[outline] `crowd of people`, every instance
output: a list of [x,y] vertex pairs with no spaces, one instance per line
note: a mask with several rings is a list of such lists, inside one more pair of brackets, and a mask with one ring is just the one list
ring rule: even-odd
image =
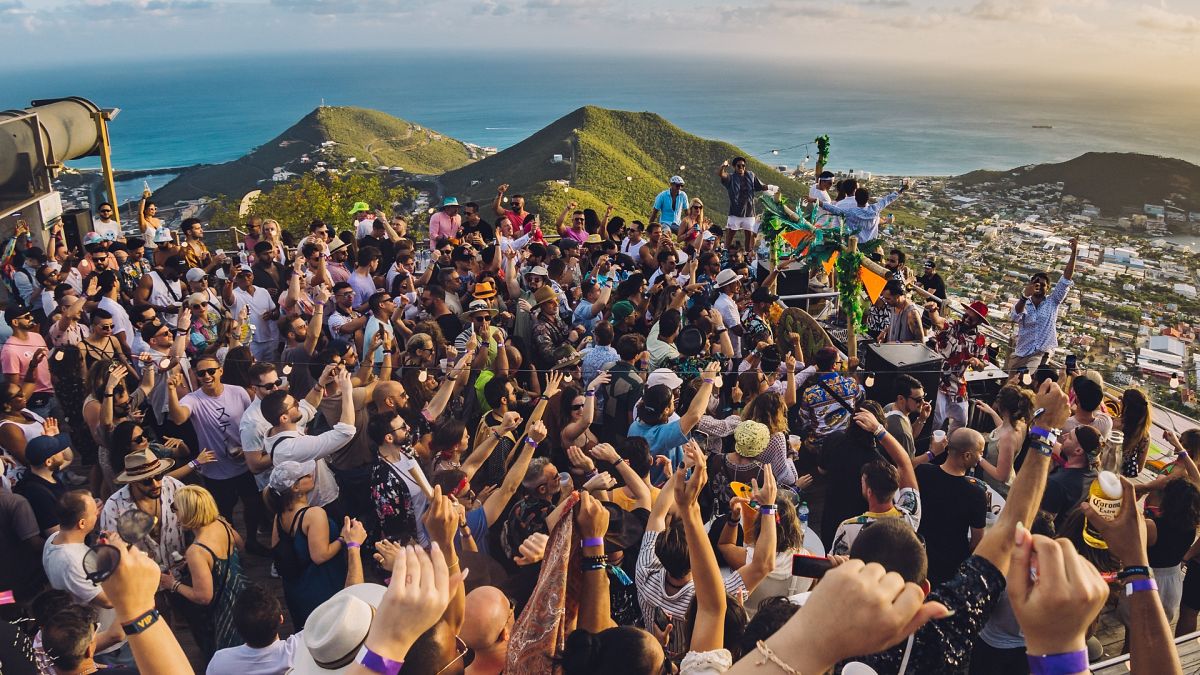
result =
[[[1179,457],[1159,478],[1124,486],[1119,512],[1100,515],[1086,499],[1101,467],[1138,478],[1148,461],[1151,411],[1144,393],[1132,388],[1110,409],[1096,372],[1053,367],[1056,316],[1074,276],[1076,242],[1059,280],[1035,273],[1015,304],[1016,341],[1007,364],[988,348],[986,303],[951,307],[934,259],[916,276],[900,249],[885,256],[889,280],[867,317],[866,341],[925,343],[941,356],[935,392],[910,375],[890,375],[884,388],[829,344],[811,353],[779,321],[778,275],[808,273],[791,257],[766,266],[757,239],[765,184],[738,157],[716,169],[730,199],[724,226],[715,223],[677,175],[653,201],[646,222],[568,205],[548,229],[505,184],[484,207],[446,197],[424,233],[362,201],[340,222],[287,223],[251,217],[235,253],[208,249],[203,222],[190,217],[173,230],[144,196],[136,235],[123,233],[107,204],[79,249],[69,246],[60,224],[40,236],[18,231],[9,271],[0,391],[1,507],[0,610],[6,619],[0,653],[5,673],[183,673],[202,663],[209,673],[639,673],[1074,673],[1086,671],[1095,617],[1116,593],[1135,673],[1180,672],[1169,621],[1193,630],[1200,605],[1200,545],[1200,430],[1168,437]],[[808,218],[870,242],[880,237],[881,211],[909,186],[874,201],[868,188],[824,171],[800,205]],[[1004,368],[1010,377],[994,400],[971,400],[965,376],[988,367]]]

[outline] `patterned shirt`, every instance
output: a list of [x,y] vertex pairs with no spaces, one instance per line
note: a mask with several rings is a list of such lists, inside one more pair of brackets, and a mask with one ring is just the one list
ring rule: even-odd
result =
[[919,491],[910,487],[905,487],[897,491],[893,498],[893,507],[882,513],[867,512],[859,516],[844,520],[838,527],[830,553],[836,555],[848,555],[849,551],[860,532],[872,523],[882,518],[903,518],[915,531],[919,526],[921,514]]
[[[1003,574],[987,559],[972,555],[962,563],[954,577],[933,589],[926,600],[941,602],[954,613],[946,619],[928,622],[914,634],[907,673],[966,673],[975,641],[980,631],[991,615],[1006,584]],[[863,662],[881,675],[898,673],[908,645],[907,639],[887,650],[863,657],[856,657],[849,660]]]
[[878,237],[879,213],[900,196],[900,192],[892,192],[873,203],[866,206],[840,207],[832,204],[820,203],[820,209],[844,218],[844,226],[850,232],[855,234],[860,243],[866,243]]
[[[187,547],[184,536],[184,531],[170,507],[174,502],[177,491],[184,486],[181,482],[169,476],[163,475],[159,505],[158,540],[148,535],[141,547],[159,566],[171,564],[170,554],[174,551],[182,553]],[[100,529],[108,531],[116,531],[118,519],[124,512],[139,508],[130,491],[130,487],[127,485],[111,495],[105,503],[100,516]]]
[[[823,438],[831,433],[847,428],[852,418],[853,411],[849,410],[831,394],[830,390],[835,393],[850,406],[855,406],[864,396],[863,390],[854,379],[834,373],[821,373],[815,376],[814,383],[805,387],[800,396],[800,405],[811,434],[818,438]],[[829,390],[822,386],[818,382],[824,383]]]
[[535,348],[535,364],[542,368],[551,368],[558,360],[559,348],[567,344],[567,336],[570,329],[561,318],[556,316],[551,320],[546,320],[544,315],[539,314],[533,325],[533,336]]
[[1015,304],[1009,318],[1018,324],[1018,332],[1014,354],[1018,357],[1027,357],[1037,353],[1052,353],[1058,346],[1056,322],[1060,305],[1064,301],[1073,282],[1065,277],[1061,277],[1040,305],[1035,305],[1030,301],[1025,302],[1023,312],[1017,313]]
[[755,313],[753,307],[747,309],[742,318],[744,349],[745,353],[757,348],[758,342],[771,342],[774,338],[769,322]]
[[944,358],[939,386],[939,391],[952,395],[959,395],[970,359],[985,361],[987,356],[986,339],[978,333],[977,328],[971,328],[961,319],[949,323],[947,327],[937,332],[934,337],[934,349]]

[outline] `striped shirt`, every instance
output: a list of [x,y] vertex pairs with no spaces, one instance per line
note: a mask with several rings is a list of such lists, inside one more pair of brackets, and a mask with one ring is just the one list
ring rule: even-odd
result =
[[[635,582],[638,590],[639,602],[646,625],[651,625],[654,619],[654,607],[660,608],[671,618],[677,620],[685,616],[695,595],[694,583],[690,580],[672,595],[666,589],[666,572],[655,551],[655,543],[661,532],[655,531],[645,531],[635,573]],[[747,591],[745,584],[739,572],[735,570],[724,577],[724,585],[727,592],[734,596]]]

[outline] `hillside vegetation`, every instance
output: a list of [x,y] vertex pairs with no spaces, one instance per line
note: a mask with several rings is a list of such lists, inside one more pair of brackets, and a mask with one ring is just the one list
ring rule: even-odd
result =
[[1090,152],[1065,162],[1015,168],[1008,171],[975,171],[952,179],[968,187],[987,182],[1009,182],[1019,186],[1064,182],[1064,194],[1084,199],[1099,207],[1105,215],[1117,216],[1124,207],[1140,208],[1143,203],[1162,204],[1164,199],[1172,199],[1179,208],[1200,211],[1200,167],[1182,160],[1134,153],[1108,153]]
[[[472,147],[450,137],[379,111],[353,107],[319,107],[275,138],[239,159],[221,164],[197,167],[185,172],[156,192],[156,199],[162,203],[207,196],[223,195],[238,196],[262,186],[259,182],[271,178],[277,166],[294,173],[310,172],[318,161],[326,162],[330,167],[344,167],[349,158],[357,159],[356,167],[374,170],[378,166],[400,167],[406,172],[416,174],[436,174],[465,165],[477,157]],[[329,141],[336,143],[323,148],[322,144]],[[300,159],[306,155],[310,158],[307,164]]]
[[[725,190],[717,178],[716,169],[723,161],[747,154],[730,143],[702,138],[683,131],[655,113],[619,111],[587,106],[569,113],[521,142],[497,154],[445,174],[440,181],[445,194],[482,204],[485,217],[491,217],[488,205],[494,198],[498,184],[509,183],[511,193],[525,194],[530,210],[541,214],[546,228],[569,201],[576,201],[581,208],[594,208],[602,215],[607,203],[615,205],[614,215],[647,221],[654,197],[667,187],[667,180],[676,173],[685,177],[687,195],[703,199],[708,216],[721,225],[729,205]],[[764,183],[782,185],[786,194],[794,198],[803,186],[756,159],[749,159],[749,166]],[[561,163],[551,161],[555,154],[563,155]],[[569,181],[569,187],[558,182]]]

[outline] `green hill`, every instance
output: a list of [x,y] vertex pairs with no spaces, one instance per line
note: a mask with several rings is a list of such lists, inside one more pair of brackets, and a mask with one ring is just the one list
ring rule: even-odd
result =
[[[489,206],[500,183],[509,183],[511,193],[523,193],[531,205],[527,209],[541,214],[546,229],[568,201],[577,201],[581,208],[594,208],[602,215],[607,203],[615,204],[615,215],[647,221],[654,197],[667,187],[667,180],[676,173],[685,177],[687,195],[703,199],[709,218],[722,225],[729,203],[715,171],[723,161],[748,154],[729,143],[702,138],[685,132],[655,113],[619,111],[587,106],[571,112],[517,144],[483,160],[449,172],[440,179],[443,193],[458,197],[460,202],[475,201],[483,205],[485,218],[491,216]],[[786,195],[795,199],[802,185],[758,160],[749,159],[749,167],[765,183],[781,185]],[[553,162],[554,155],[562,155],[561,162]]]
[[[323,161],[330,168],[348,169],[353,168],[375,169],[380,166],[397,167],[410,174],[437,174],[466,165],[482,155],[479,148],[379,111],[353,107],[319,107],[275,138],[239,159],[221,164],[196,167],[184,173],[156,192],[155,198],[161,203],[221,194],[237,197],[251,190],[267,187],[277,168],[296,174],[312,171]],[[347,162],[352,158],[357,161],[351,166]]]
[[1105,215],[1115,216],[1128,207],[1140,210],[1144,203],[1162,204],[1164,200],[1172,200],[1175,206],[1188,210],[1200,210],[1200,167],[1182,160],[1134,153],[1108,153],[1090,152],[1062,163],[1042,164],[1016,168],[1009,171],[974,171],[952,179],[967,187],[989,182],[1022,186],[1064,182],[1064,194],[1087,200],[1100,208]]

